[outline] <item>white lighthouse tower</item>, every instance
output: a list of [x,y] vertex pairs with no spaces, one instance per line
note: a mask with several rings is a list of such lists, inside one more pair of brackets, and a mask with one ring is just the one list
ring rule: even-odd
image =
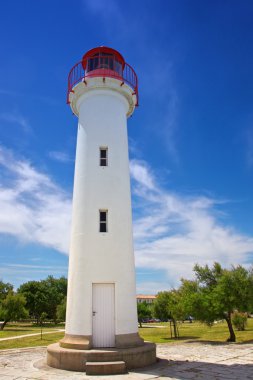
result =
[[137,77],[133,69],[125,61],[121,54],[115,50],[107,47],[98,47],[87,52],[81,61],[73,67],[69,74],[68,89],[68,101],[74,114],[78,117],[78,129],[74,184],[72,226],[69,265],[66,328],[65,337],[57,344],[49,346],[47,360],[48,364],[54,367],[73,370],[87,371],[89,362],[111,362],[124,361],[127,369],[142,366],[155,362],[155,346],[143,342],[138,333],[132,227],[131,201],[128,152],[127,119],[133,113],[138,101],[138,92]]

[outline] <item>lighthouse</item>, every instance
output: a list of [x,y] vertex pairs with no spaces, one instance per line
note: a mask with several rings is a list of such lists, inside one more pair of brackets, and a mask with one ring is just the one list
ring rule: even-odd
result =
[[[129,167],[127,127],[127,118],[132,115],[138,103],[138,83],[136,73],[119,52],[109,47],[98,47],[88,51],[69,73],[68,84],[67,102],[78,119],[78,124],[73,199],[73,206],[69,266],[66,325],[65,336],[60,342],[48,347],[47,362],[50,366],[64,369],[86,371],[88,374],[89,363],[103,363],[101,369],[107,363],[121,363],[121,368],[129,369],[151,364],[156,360],[155,345],[143,342],[138,333],[132,224],[131,197]],[[101,365],[97,364],[97,374]]]

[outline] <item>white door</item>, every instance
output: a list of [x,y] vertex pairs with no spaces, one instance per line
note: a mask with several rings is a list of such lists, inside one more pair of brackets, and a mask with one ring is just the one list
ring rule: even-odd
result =
[[115,297],[115,293],[114,284],[93,284],[92,288],[93,308],[93,334],[93,347],[115,347],[115,303],[114,301]]

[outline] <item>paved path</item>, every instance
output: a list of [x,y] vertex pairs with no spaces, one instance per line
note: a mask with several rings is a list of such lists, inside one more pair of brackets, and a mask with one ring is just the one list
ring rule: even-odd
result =
[[[26,337],[37,336],[41,335],[40,331],[39,333],[34,333],[22,335],[13,336],[4,338],[0,338],[0,342],[2,341],[6,341],[8,340],[24,338]],[[43,335],[46,334],[50,334],[59,332],[63,332],[66,330],[64,329],[57,329],[53,331],[44,332],[43,330]]]
[[125,375],[103,376],[86,376],[85,373],[64,371],[47,367],[45,363],[46,347],[37,348],[8,350],[0,351],[0,380],[6,380],[84,380],[88,379],[95,380],[109,379],[118,380],[144,380],[165,379],[184,380],[188,379],[207,380],[214,380],[218,379],[227,380],[244,380],[253,379],[253,344],[246,344],[242,345],[228,344],[220,345],[216,344],[196,343],[186,343],[182,344],[157,344],[157,354],[160,360],[157,364],[138,370],[132,371]]

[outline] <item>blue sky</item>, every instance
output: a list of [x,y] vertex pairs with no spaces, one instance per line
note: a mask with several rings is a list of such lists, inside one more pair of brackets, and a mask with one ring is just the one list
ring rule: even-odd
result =
[[128,122],[137,284],[137,292],[152,293],[178,285],[181,276],[191,277],[194,263],[211,264],[216,260],[227,266],[234,264],[252,265],[253,253],[253,230],[252,226],[253,204],[253,78],[252,74],[253,60],[253,3],[249,0],[211,0],[144,0],[123,2],[115,0],[49,1],[15,0],[1,4],[0,21],[1,60],[0,68],[0,278],[17,286],[25,281],[45,278],[49,273],[57,277],[67,274],[69,237],[77,120],[66,103],[66,88],[68,72],[87,50],[100,45],[116,48],[134,68],[139,78],[140,105]]

